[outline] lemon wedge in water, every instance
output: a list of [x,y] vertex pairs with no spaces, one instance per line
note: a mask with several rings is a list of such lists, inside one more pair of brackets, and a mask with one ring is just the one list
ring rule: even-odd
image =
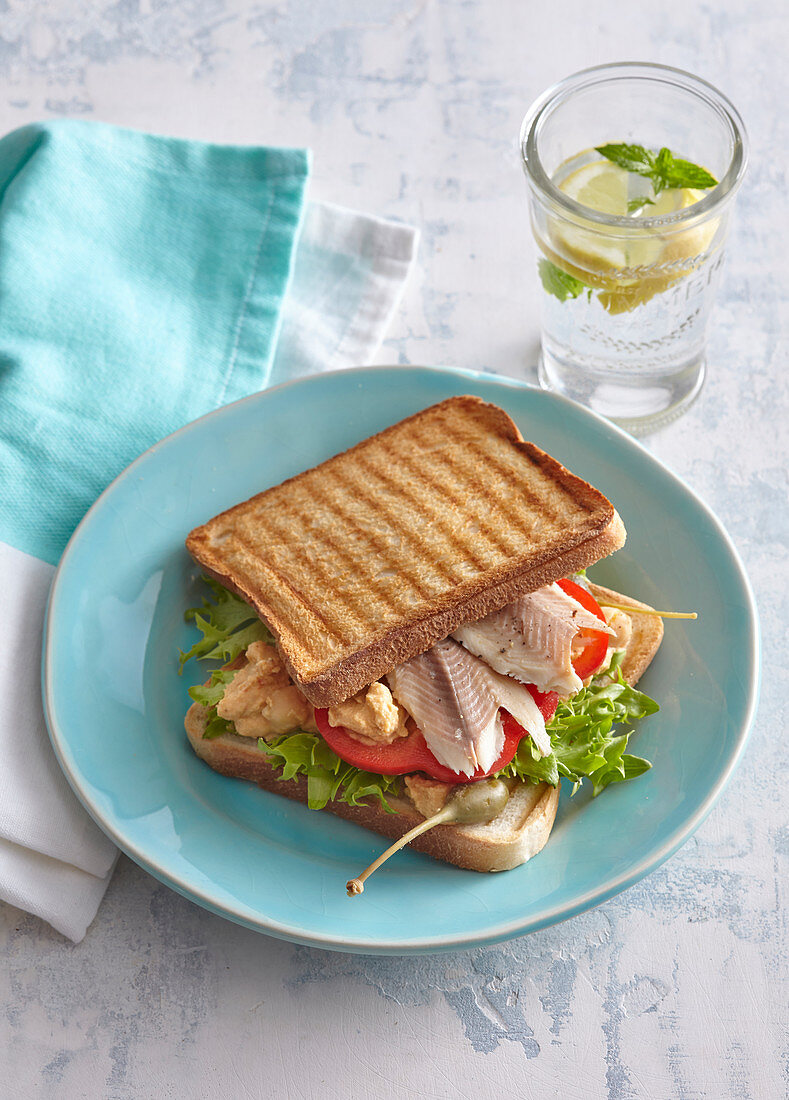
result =
[[[715,235],[718,220],[711,220],[697,227],[672,232],[671,227],[644,227],[637,224],[618,230],[589,221],[549,220],[550,246],[543,249],[554,263],[586,284],[601,291],[598,300],[611,313],[625,312],[650,299],[693,269],[693,260],[708,248]],[[656,196],[649,181],[601,158],[575,169],[556,184],[563,193],[580,204],[600,213],[623,217],[663,217],[686,209],[704,197],[704,190],[688,188],[666,189]],[[652,200],[629,212],[628,206],[640,198]]]
[[609,161],[600,160],[585,165],[573,171],[558,185],[560,190],[569,197],[582,205],[599,212],[617,216],[626,215],[629,192],[630,173]]

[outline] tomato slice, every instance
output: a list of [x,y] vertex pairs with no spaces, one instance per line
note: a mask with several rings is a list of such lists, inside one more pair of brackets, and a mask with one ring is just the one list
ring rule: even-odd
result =
[[[577,634],[573,644],[575,648],[581,648],[573,660],[573,668],[582,681],[598,670],[605,660],[608,647],[609,636],[606,632],[584,629]],[[557,582],[564,592],[605,623],[605,617],[602,610],[593,597],[584,587],[569,579],[562,579]]]
[[[319,731],[331,749],[347,763],[377,774],[394,775],[422,772],[435,779],[455,784],[471,782],[484,778],[504,768],[513,758],[520,742],[528,733],[506,710],[501,712],[505,737],[502,753],[488,772],[480,769],[471,776],[458,774],[439,762],[429,749],[421,731],[416,728],[408,737],[398,739],[388,745],[380,744],[368,745],[360,741],[343,727],[333,726],[328,722],[328,710],[315,708],[315,716]],[[553,715],[558,701],[556,692],[542,693],[529,685],[529,690],[547,723]]]

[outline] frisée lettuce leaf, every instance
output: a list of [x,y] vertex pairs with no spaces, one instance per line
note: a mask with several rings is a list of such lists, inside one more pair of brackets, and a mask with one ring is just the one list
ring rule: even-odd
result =
[[308,784],[308,806],[312,809],[323,809],[329,801],[341,800],[352,806],[362,805],[365,798],[375,797],[386,812],[396,813],[387,800],[386,794],[398,794],[402,788],[400,778],[367,772],[346,763],[336,755],[319,735],[303,732],[297,732],[267,742],[260,738],[258,745],[274,767],[282,769],[281,781],[291,780],[299,776],[306,776]]
[[235,670],[223,669],[217,669],[212,672],[207,685],[201,684],[188,689],[188,693],[193,700],[205,706],[216,707],[223,696],[227,685],[232,681],[235,675]]
[[188,660],[195,658],[202,660],[216,660],[226,664],[232,662],[255,641],[273,642],[273,637],[254,611],[246,602],[211,578],[202,576],[213,595],[213,600],[204,597],[202,606],[188,609],[185,613],[185,621],[194,623],[203,636],[187,651],[179,651],[179,675]]
[[[623,679],[620,668],[622,653],[615,653],[608,670],[595,676],[587,687],[570,699],[559,704],[553,718],[546,726],[553,752],[541,758],[530,738],[523,739],[510,765],[499,775],[537,782],[543,781],[556,786],[562,777],[573,783],[573,794],[585,779],[591,782],[594,797],[611,783],[637,777],[652,767],[649,761],[625,752],[634,722],[658,711],[658,704],[648,696],[627,684]],[[622,725],[632,728],[614,729]]]

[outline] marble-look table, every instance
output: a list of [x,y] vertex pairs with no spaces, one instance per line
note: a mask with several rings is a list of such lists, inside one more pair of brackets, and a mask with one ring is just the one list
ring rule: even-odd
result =
[[569,71],[615,59],[658,60],[695,71],[723,88],[740,108],[752,137],[753,161],[742,193],[711,340],[709,382],[688,416],[651,438],[650,448],[708,501],[727,525],[746,561],[760,603],[765,649],[763,701],[745,760],[719,803],[698,832],[668,863],[629,891],[581,917],[509,944],[463,953],[411,959],[356,957],[291,946],[237,927],[185,901],[122,857],[96,921],[76,947],[30,915],[0,905],[2,1097],[323,1097],[673,1098],[779,1098],[787,1086],[789,827],[787,820],[787,489],[786,259],[787,15],[771,0],[562,3],[423,0],[245,2],[241,0],[54,0],[46,5],[10,0],[0,9],[0,119],[3,131],[37,118],[79,116],[205,139],[312,146],[316,157],[312,195],[418,224],[423,234],[419,263],[379,362],[444,363],[532,378],[538,327],[532,253],[516,139],[522,113],[535,94]]

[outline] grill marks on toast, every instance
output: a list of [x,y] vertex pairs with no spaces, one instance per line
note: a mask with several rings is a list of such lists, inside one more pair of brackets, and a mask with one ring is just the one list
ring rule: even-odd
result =
[[[594,536],[603,536],[616,515],[607,499],[530,444],[525,444],[504,411],[471,397],[458,397],[429,408],[314,468],[223,513],[191,533],[186,543],[196,561],[247,599],[276,632],[286,664],[308,693],[328,695],[327,684],[359,682],[354,691],[387,670],[373,668],[385,651],[404,660],[430,645],[431,623],[456,615],[470,601],[482,615],[508,601],[502,583],[524,592],[543,583],[552,560],[571,551],[588,565],[616,545],[595,551]],[[573,548],[589,542],[577,555]]]
[[[321,544],[322,558],[312,557],[309,552],[310,543],[299,537],[289,546],[288,541],[295,527],[304,529],[305,519],[325,506],[310,485],[299,485],[300,500],[289,508],[273,510],[267,517],[271,533],[279,538],[282,545],[288,544],[288,553],[299,574],[298,586],[287,585],[292,595],[321,620],[327,636],[336,644],[348,640],[368,628],[371,606],[377,603],[374,588],[363,594],[338,583],[336,575],[338,565],[341,574],[351,575],[357,565],[357,559],[349,547],[349,536],[354,530],[357,535],[364,535],[336,493],[327,495],[338,521],[339,532],[322,532]],[[328,576],[325,564],[327,557],[331,562],[333,576]],[[338,629],[338,621],[345,622],[344,630]]]
[[[431,466],[426,470],[407,457],[399,459],[431,496],[430,506],[436,512],[440,509],[442,498],[449,498],[466,520],[472,514],[479,524],[474,528],[475,544],[470,544],[465,524],[463,538],[457,541],[458,550],[480,569],[494,568],[504,560],[524,553],[524,541],[532,537],[537,526],[544,526],[546,535],[555,536],[570,518],[579,519],[578,513],[568,518],[568,509],[560,510],[546,493],[534,491],[522,478],[521,463],[513,457],[511,441],[506,440],[504,457],[498,455],[488,439],[480,440],[479,431],[475,434],[451,424],[446,434],[447,447],[431,455]],[[419,450],[417,437],[415,441],[414,454]],[[498,482],[490,477],[491,472],[498,476]],[[471,545],[476,546],[476,555],[471,550]]]
[[[358,458],[360,469],[367,479],[373,477],[381,497],[372,501],[374,510],[379,510],[378,499],[397,499],[407,502],[410,512],[405,518],[389,511],[385,520],[414,551],[405,558],[400,580],[404,586],[410,584],[421,595],[435,596],[449,582],[453,587],[514,552],[513,537],[507,538],[507,519],[499,493],[479,501],[479,508],[489,509],[492,501],[502,507],[501,526],[489,523],[473,506],[473,497],[478,494],[450,448],[433,453],[429,467],[420,466],[417,458],[419,447],[417,439],[411,452],[399,453],[389,446],[381,447],[381,453]],[[428,590],[414,574],[414,562],[424,569],[424,544],[429,538],[432,548],[432,570],[436,577]],[[468,520],[472,517],[482,519],[482,526],[474,529],[476,540],[469,540]],[[403,597],[408,605],[411,599],[404,592]]]
[[[315,619],[331,635],[331,624],[324,615],[321,604],[317,605],[304,597],[303,592],[292,584],[284,574],[269,564],[264,563],[258,567],[270,577],[272,586],[278,587],[295,602],[302,605],[304,612]],[[258,546],[252,541],[238,533],[234,537],[239,547],[246,552],[250,559],[254,559]],[[309,568],[309,560],[296,548],[294,552],[294,558],[307,572]],[[272,524],[273,533],[278,533]]]
[[[457,552],[458,559],[452,579],[459,581],[468,564],[481,571],[489,566],[491,547],[482,542],[469,541],[468,518],[479,519],[479,505],[489,506],[492,500],[496,504],[496,493],[490,493],[486,501],[475,501],[478,494],[474,485],[469,483],[468,471],[461,470],[451,450],[447,449],[435,454],[432,468],[422,467],[411,455],[404,460],[403,465],[413,479],[418,482],[426,498],[425,510],[433,515],[435,523],[450,548]],[[505,535],[498,530],[496,525],[485,524],[485,538],[499,556],[510,552],[511,548]],[[445,513],[453,510],[464,519],[462,536],[452,530],[451,520]],[[473,532],[478,535],[480,527],[474,526]],[[449,507],[445,507],[445,501],[449,501]]]
[[[380,535],[371,535],[372,547],[383,561],[388,554],[392,563],[388,568],[390,572],[393,566],[401,570],[401,577],[406,576],[419,546],[419,536],[413,523],[408,524],[402,516],[392,514],[386,516],[389,531],[396,537],[397,541],[387,540]],[[377,501],[372,487],[381,495],[399,492],[412,509],[426,524],[432,520],[429,511],[408,485],[401,482],[395,484],[385,470],[378,469],[369,461],[362,459],[359,465],[365,478],[365,489],[355,486],[354,491],[358,499],[362,500],[371,514],[377,510]],[[408,578],[417,595],[427,598],[432,594],[425,580],[413,576]],[[451,580],[451,573],[441,561],[435,563],[436,572],[442,580]],[[391,597],[388,593],[382,597],[390,605]],[[378,591],[382,592],[379,581]]]
[[[549,500],[541,499],[537,493],[532,492],[528,485],[521,483],[519,489],[521,496],[536,512],[542,513],[543,517],[555,524],[559,521],[556,511]],[[481,463],[485,463],[489,470],[493,470],[503,481],[508,481],[512,478],[513,472],[512,467],[507,465],[500,461],[494,456],[486,456],[481,446],[476,442],[469,442],[469,449]],[[491,490],[491,497],[499,508],[500,516],[505,523],[509,518],[509,510],[511,503],[496,487]]]
[[[387,517],[412,546],[416,555],[422,556],[425,537],[425,528],[416,526],[415,520],[419,518],[430,527],[429,536],[437,535],[437,542],[445,545],[435,545],[435,567],[444,579],[455,582],[457,573],[447,561],[447,550],[458,556],[468,558],[475,567],[482,568],[482,560],[467,543],[453,531],[444,501],[448,499],[456,508],[459,503],[456,492],[447,488],[447,482],[437,483],[436,477],[420,467],[411,455],[396,455],[387,446],[380,457],[366,454],[362,462],[362,468],[366,475],[374,477],[381,492],[396,493],[407,502],[414,514],[408,524],[392,516]],[[393,477],[391,470],[396,470],[408,476]],[[410,563],[413,569],[414,556]]]
[[[376,513],[376,500],[369,487],[352,479],[340,471],[334,471],[337,481],[354,503],[355,509],[344,508],[342,502],[337,503],[337,514],[343,522],[349,538],[356,543],[361,543],[377,560],[388,561],[390,570],[408,570],[408,557],[403,551],[403,542],[413,541],[405,525],[396,516],[387,516],[389,531],[396,536],[397,541],[387,539],[383,530],[363,521]],[[365,620],[369,620],[370,598],[374,609],[378,614],[392,607],[393,601],[382,577],[373,572],[369,578],[369,591],[364,593],[366,608]],[[415,577],[412,581],[415,594],[420,597],[429,598],[430,592],[426,583]],[[356,558],[349,563],[353,565]],[[384,484],[383,491],[388,489]]]
[[[546,516],[551,516],[550,503],[535,493],[521,480],[514,489],[513,480],[517,478],[517,469],[499,460],[480,440],[478,432],[473,434],[450,422],[446,431],[446,447],[431,454],[431,467],[425,468],[408,456],[400,460],[430,495],[430,504],[434,511],[441,508],[442,499],[448,499],[464,518],[464,536],[456,541],[459,549],[469,562],[481,569],[490,568],[502,558],[522,552],[526,525],[514,527],[514,493]],[[480,522],[472,529],[479,542],[469,542],[467,521],[471,515]],[[510,490],[505,490],[488,476],[492,470]],[[419,436],[415,433],[413,453],[419,454]]]

